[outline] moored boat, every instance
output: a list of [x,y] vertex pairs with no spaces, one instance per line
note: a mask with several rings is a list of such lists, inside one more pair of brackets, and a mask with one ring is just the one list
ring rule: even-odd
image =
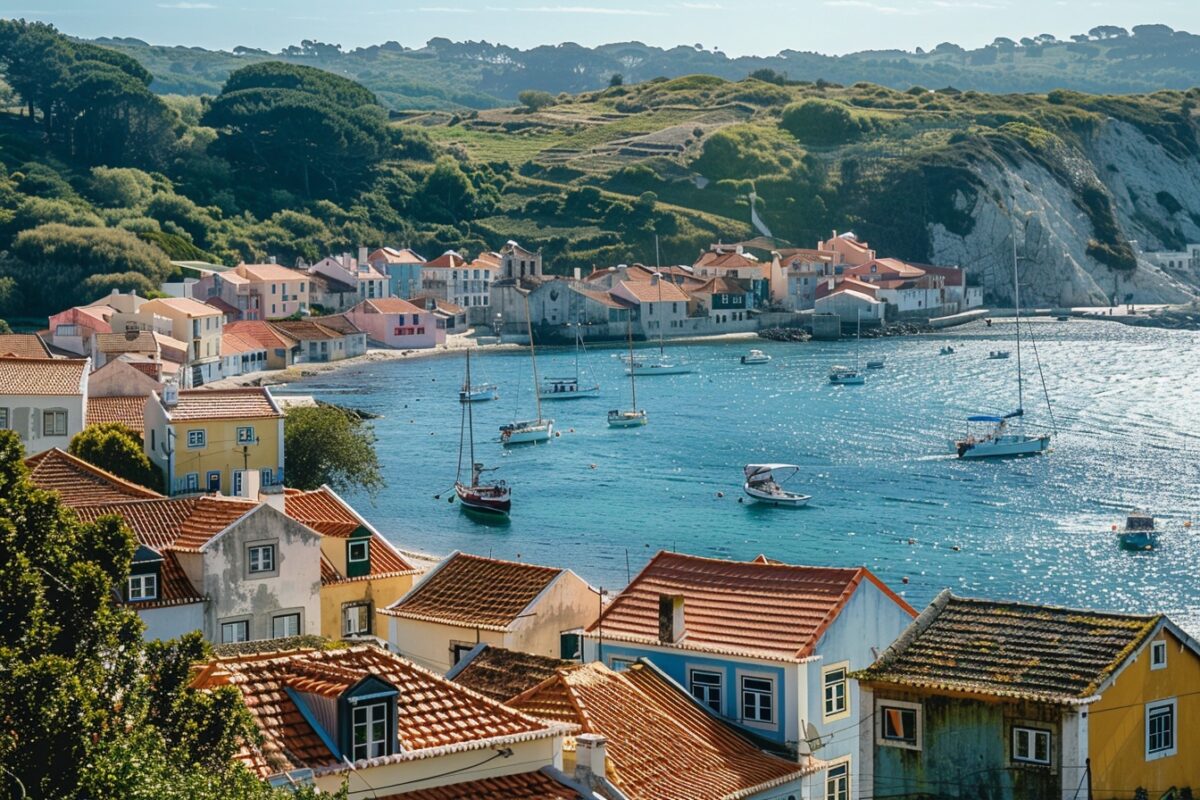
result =
[[1155,527],[1154,517],[1147,513],[1134,512],[1127,516],[1124,528],[1118,532],[1118,540],[1122,548],[1133,550],[1152,550],[1157,544],[1157,533]]
[[529,343],[537,415],[535,420],[514,421],[500,426],[500,437],[502,445],[506,446],[544,442],[552,438],[554,420],[542,418],[540,383],[538,376],[536,355],[528,299],[526,295],[525,302]]
[[1010,357],[1009,351],[996,350],[998,351],[989,351],[988,360],[1004,360]]
[[872,370],[883,369],[885,366],[885,359],[866,361],[866,369]]
[[[483,512],[494,515],[507,516],[511,508],[511,491],[505,482],[487,482],[482,480],[482,474],[487,470],[482,463],[475,461],[473,430],[473,410],[470,401],[463,404],[463,418],[460,428],[460,439],[458,463],[455,486],[455,492],[463,509]],[[462,483],[463,440],[465,436],[469,442],[468,455],[470,460],[471,476],[470,483]],[[471,386],[470,349],[466,353],[466,371],[465,386]]]
[[579,399],[598,396],[600,392],[600,386],[593,380],[582,380],[582,375],[579,364],[579,356],[583,346],[578,325],[575,325],[575,356],[574,373],[573,377],[557,378],[548,378],[539,383],[539,397],[543,400],[562,400]]
[[786,507],[803,507],[811,500],[811,496],[784,489],[782,485],[793,478],[800,470],[800,466],[788,464],[749,464],[744,466],[745,481],[743,487],[745,493],[753,502]]
[[865,383],[865,377],[862,373],[855,369],[840,365],[835,365],[830,369],[829,376],[829,383],[836,385],[860,385]]
[[773,357],[759,349],[751,349],[748,354],[744,354],[739,358],[742,365],[756,365],[769,363]]
[[[646,425],[648,421],[647,411],[638,408],[636,392],[636,374],[633,370],[629,370],[631,393],[631,407],[626,410],[616,409],[608,411],[607,420],[609,427],[618,428],[629,428]],[[632,335],[631,321],[627,320],[627,338],[630,360],[633,356]]]
[[957,351],[951,346],[947,345],[942,347],[939,352],[940,355],[948,355],[953,354]]
[[480,384],[470,385],[464,384],[459,393],[459,402],[466,403],[481,402],[495,400],[499,399],[498,387],[494,384]]
[[675,359],[661,353],[656,356],[634,355],[623,355],[622,359],[626,365],[626,374],[639,376],[685,374],[693,372],[693,368],[685,358]]

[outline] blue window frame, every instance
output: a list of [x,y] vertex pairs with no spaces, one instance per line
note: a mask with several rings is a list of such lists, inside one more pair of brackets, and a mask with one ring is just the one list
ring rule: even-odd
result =
[[206,478],[207,491],[212,492],[220,492],[221,476],[220,471],[208,471]]

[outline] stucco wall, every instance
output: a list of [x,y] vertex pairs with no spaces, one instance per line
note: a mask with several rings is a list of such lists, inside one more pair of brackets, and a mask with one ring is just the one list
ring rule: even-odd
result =
[[136,609],[146,627],[142,637],[148,641],[159,639],[165,640],[178,637],[195,630],[204,630],[204,603],[189,603],[191,604],[145,609]]
[[388,625],[387,638],[391,645],[402,655],[431,670],[443,675],[451,666],[450,642],[475,643],[481,642],[500,647],[505,647],[505,635],[500,632],[448,625],[387,615]]
[[[8,427],[17,432],[21,438],[27,457],[56,447],[67,451],[72,436],[81,431],[85,423],[86,403],[84,395],[36,396],[2,395],[0,399],[0,408],[8,409]],[[65,410],[67,417],[66,436],[43,436],[43,412],[48,410]]]
[[393,603],[405,594],[411,588],[414,578],[411,574],[381,579],[362,579],[327,585],[322,585],[320,593],[321,617],[321,634],[327,638],[342,639],[342,610],[344,605],[366,601],[372,603],[372,634],[383,638],[387,637],[389,617],[377,614],[379,610]]
[[[301,614],[301,634],[317,634],[321,632],[320,607],[320,535],[264,504],[204,548],[203,592],[210,598],[210,609],[205,627],[206,638],[220,642],[220,622],[248,618],[251,639],[264,639],[272,637],[272,616],[278,612],[299,610]],[[268,578],[249,575],[247,551],[250,543],[276,543],[277,571]]]
[[590,625],[598,617],[600,610],[599,594],[575,573],[567,571],[563,573],[535,602],[529,614],[518,619],[512,624],[512,632],[505,636],[505,646],[510,649],[555,658],[561,657],[561,633]]

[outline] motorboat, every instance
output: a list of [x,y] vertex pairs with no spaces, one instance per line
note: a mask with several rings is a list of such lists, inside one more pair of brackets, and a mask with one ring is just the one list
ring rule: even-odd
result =
[[[511,490],[505,482],[487,482],[482,479],[483,472],[488,471],[483,464],[475,460],[472,405],[469,401],[463,403],[463,418],[460,427],[460,439],[458,465],[455,486],[455,492],[463,509],[482,512],[493,515],[507,516],[511,509]],[[470,461],[470,483],[465,483],[461,480],[464,450],[464,437],[469,441],[467,451]],[[464,386],[471,387],[470,348],[466,353],[466,375]]]
[[626,365],[626,374],[639,376],[684,374],[695,371],[686,358],[674,359],[660,352],[657,356],[633,355],[623,355],[622,359]]
[[751,349],[748,354],[744,354],[739,358],[742,365],[756,365],[769,363],[773,357],[759,349]]
[[743,487],[745,494],[754,502],[768,505],[792,507],[803,507],[811,500],[811,496],[787,490],[782,486],[800,471],[800,466],[788,464],[749,464],[744,467],[745,481]]
[[951,346],[947,345],[942,347],[939,352],[940,355],[950,355],[956,353],[955,349]]
[[470,385],[464,384],[459,393],[459,400],[463,403],[469,403],[490,401],[499,399],[498,387],[494,384],[482,384]]
[[990,351],[988,355],[988,360],[1004,360],[1010,357],[1010,351],[996,350],[998,351]]
[[968,423],[980,423],[991,426],[989,431],[981,434],[975,434],[969,431],[963,438],[955,440],[954,445],[956,453],[960,459],[999,458],[1039,454],[1049,449],[1051,438],[1049,433],[1028,433],[1009,430],[1009,419],[1021,416],[1023,412],[1019,410],[1003,416],[979,415],[968,417]]
[[554,420],[539,419],[534,420],[510,422],[500,426],[500,438],[503,445],[529,444],[547,441],[552,438]]
[[548,378],[539,384],[539,395],[542,400],[562,400],[579,399],[598,396],[600,392],[600,386],[594,380],[582,381],[579,360],[580,351],[583,349],[582,338],[576,325],[576,332],[574,376],[564,378]]
[[1126,519],[1124,528],[1118,531],[1118,540],[1122,548],[1133,550],[1151,550],[1157,545],[1157,533],[1155,527],[1154,517],[1147,513],[1134,512],[1128,515]]
[[628,428],[642,426],[648,424],[648,417],[645,410],[621,410],[618,409],[609,411],[607,416],[608,426],[616,428]]
[[874,370],[883,369],[885,366],[885,360],[882,359],[878,360],[866,361],[866,368],[870,370]]
[[829,383],[836,385],[861,385],[865,383],[865,376],[857,370],[852,368],[840,365],[835,365],[830,369],[829,376]]

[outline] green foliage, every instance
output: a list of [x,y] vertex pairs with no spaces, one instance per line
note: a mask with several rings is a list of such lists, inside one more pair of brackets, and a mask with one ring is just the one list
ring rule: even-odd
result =
[[97,203],[108,208],[131,208],[140,206],[148,200],[154,189],[153,177],[141,170],[130,168],[113,168],[98,166],[91,169],[90,193]]
[[848,144],[861,136],[866,126],[848,107],[835,101],[816,99],[810,99],[797,104],[788,105],[784,110],[779,125],[802,143],[817,146],[831,146]]
[[548,92],[537,90],[526,90],[518,93],[518,99],[522,105],[531,111],[538,111],[555,103],[555,96]]
[[310,491],[326,484],[340,491],[352,488],[361,488],[373,493],[383,488],[384,484],[375,448],[375,436],[371,425],[352,413],[336,407],[323,406],[289,409],[284,421],[285,455],[288,466],[287,478],[289,486]]
[[705,138],[702,153],[692,164],[695,169],[712,180],[732,179],[755,176],[785,173],[799,166],[802,162],[803,152],[795,143],[770,128],[748,125],[736,125],[723,128]]
[[163,478],[161,470],[153,465],[144,451],[142,439],[135,431],[120,423],[99,423],[89,425],[73,437],[69,445],[70,453],[98,467],[126,480],[156,491],[163,491]]

